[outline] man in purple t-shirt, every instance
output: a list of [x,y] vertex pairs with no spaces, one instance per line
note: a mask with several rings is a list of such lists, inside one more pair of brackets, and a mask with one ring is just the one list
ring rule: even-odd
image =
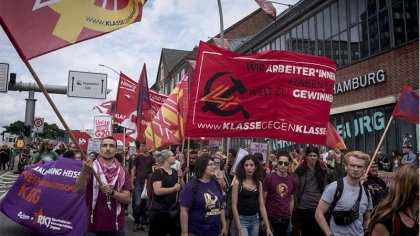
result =
[[294,205],[293,195],[296,194],[297,189],[294,177],[288,174],[289,166],[291,162],[290,158],[287,152],[279,152],[277,166],[277,171],[266,176],[263,182],[263,196],[269,220],[274,236],[287,236],[287,231],[292,214]]
[[133,160],[131,171],[131,176],[132,182],[135,186],[135,190],[133,198],[133,203],[134,223],[132,231],[135,232],[139,230],[146,231],[146,225],[148,225],[148,219],[147,215],[148,207],[148,203],[147,199],[141,199],[141,194],[145,186],[145,181],[147,176],[152,173],[152,168],[155,164],[155,160],[151,154],[148,151],[145,144],[141,144],[140,147],[143,153],[139,155]]

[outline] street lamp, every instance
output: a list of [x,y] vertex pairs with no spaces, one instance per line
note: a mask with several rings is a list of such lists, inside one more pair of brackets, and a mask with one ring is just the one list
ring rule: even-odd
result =
[[114,69],[110,67],[103,64],[98,64],[98,66],[104,67],[109,69],[116,73],[118,76],[121,74],[119,73]]

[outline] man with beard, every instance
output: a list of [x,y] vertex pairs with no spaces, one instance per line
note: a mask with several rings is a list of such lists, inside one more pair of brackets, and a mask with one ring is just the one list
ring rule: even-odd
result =
[[[372,209],[372,203],[370,195],[361,184],[361,179],[366,170],[370,159],[369,155],[359,151],[353,151],[346,154],[344,158],[344,163],[347,170],[347,176],[328,185],[323,193],[316,210],[315,216],[318,223],[325,235],[364,235],[364,231],[367,230],[370,219],[370,212]],[[330,222],[326,221],[325,214],[330,209],[330,205],[333,205]],[[337,198],[337,191],[338,186],[342,186],[339,192],[341,191]]]
[[372,164],[370,169],[369,169],[367,181],[362,184],[369,190],[369,193],[371,194],[373,206],[374,210],[379,203],[380,203],[387,187],[385,181],[382,180],[378,175],[378,166],[375,160]]
[[51,139],[44,139],[42,143],[39,152],[33,155],[32,159],[32,163],[33,165],[39,163],[39,162],[44,163],[55,161],[58,159],[58,156],[56,152],[52,151],[54,149],[54,145]]
[[[84,161],[82,171],[76,183],[76,191],[81,192],[86,186],[86,201],[88,213],[88,219],[87,236],[100,235],[125,235],[124,226],[125,209],[123,204],[130,204],[130,192],[132,189],[132,183],[128,171],[120,165],[115,157],[117,146],[117,142],[114,138],[109,136],[102,140],[100,146],[100,154],[96,160],[88,159]],[[96,178],[92,173],[96,173],[99,178],[101,183]]]
[[[195,168],[195,162],[198,156],[198,152],[195,150],[191,150],[189,153],[189,168],[187,165],[187,161],[184,162],[182,166],[183,175],[185,178],[188,173],[188,175],[190,180],[193,176],[194,178]],[[185,181],[187,182],[186,179]]]

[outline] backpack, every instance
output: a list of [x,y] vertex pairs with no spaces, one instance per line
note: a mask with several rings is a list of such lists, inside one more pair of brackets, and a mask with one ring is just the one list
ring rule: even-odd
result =
[[[325,214],[325,217],[327,221],[328,225],[330,225],[330,221],[332,213],[337,203],[340,199],[342,195],[344,187],[344,180],[345,179],[341,178],[337,180],[337,186],[336,191],[334,195],[333,201],[330,205],[329,209],[328,210]],[[367,197],[369,203],[370,199],[370,195],[367,188],[363,185],[361,185],[363,188]]]

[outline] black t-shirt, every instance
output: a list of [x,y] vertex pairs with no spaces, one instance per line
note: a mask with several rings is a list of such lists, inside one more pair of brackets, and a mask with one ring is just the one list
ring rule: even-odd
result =
[[373,207],[374,208],[379,204],[383,197],[387,187],[385,182],[380,178],[378,177],[368,177],[367,181],[364,183],[363,184],[369,191],[371,195],[372,199]]
[[[400,231],[396,233],[398,234],[396,235],[403,236],[418,236],[418,225],[413,228],[411,228],[407,227],[399,218],[400,222]],[[394,225],[393,218],[392,214],[387,214],[383,219],[378,222],[382,224],[387,227],[387,229],[390,235],[392,235]]]
[[[156,170],[152,173],[151,180],[152,187],[154,182],[158,181],[162,181],[162,187],[165,188],[170,188],[174,186],[177,182],[178,180],[178,174],[176,170],[172,168],[172,174],[170,175],[164,170],[160,168]],[[154,209],[168,210],[175,204],[176,200],[176,196],[177,192],[174,192],[167,195],[160,196],[156,195],[153,196],[153,200],[152,207]]]

